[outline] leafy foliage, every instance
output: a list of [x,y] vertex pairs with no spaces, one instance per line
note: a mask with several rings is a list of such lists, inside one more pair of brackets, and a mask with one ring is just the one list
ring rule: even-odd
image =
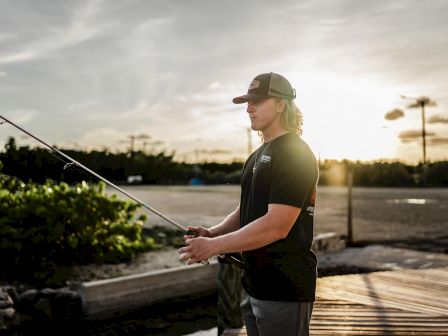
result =
[[135,218],[134,213],[140,206],[132,202],[120,200],[115,196],[107,197],[104,192],[105,188],[104,183],[92,185],[82,182],[71,187],[65,183],[58,184],[49,180],[44,184],[25,183],[16,178],[0,174],[0,253],[4,270],[24,276],[40,271],[51,269],[56,265],[68,265],[94,263],[114,263],[128,261],[138,253],[159,247],[153,239],[143,235],[143,223],[147,218],[143,215]]

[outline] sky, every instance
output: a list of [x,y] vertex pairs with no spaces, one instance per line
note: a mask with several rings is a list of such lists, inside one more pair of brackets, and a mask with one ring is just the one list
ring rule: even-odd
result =
[[[0,114],[48,142],[61,148],[90,150],[107,148],[111,151],[127,151],[134,136],[134,148],[152,152],[174,152],[178,160],[222,161],[247,158],[249,147],[255,150],[261,143],[256,132],[247,132],[249,122],[245,105],[232,104],[232,98],[245,93],[252,79],[260,73],[275,72],[287,77],[297,92],[296,102],[304,116],[303,137],[319,159],[388,160],[415,163],[422,160],[421,110],[408,108],[415,98],[426,96],[435,101],[438,106],[426,108],[427,158],[431,161],[448,160],[448,19],[448,0],[388,0],[369,1],[359,0],[288,1],[220,0],[62,1],[2,0],[0,4]],[[3,124],[0,128],[1,148],[9,136],[14,136],[19,145],[37,145],[33,139],[26,138],[11,126]],[[395,109],[400,110],[399,117],[389,121],[384,116]]]

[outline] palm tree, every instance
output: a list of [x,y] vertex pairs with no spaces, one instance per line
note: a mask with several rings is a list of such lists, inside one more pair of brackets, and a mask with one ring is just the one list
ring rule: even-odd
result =
[[437,106],[435,101],[434,101],[427,97],[423,96],[419,98],[410,97],[402,95],[401,94],[401,98],[414,100],[414,102],[409,105],[408,104],[408,108],[421,108],[422,114],[422,123],[423,155],[423,166],[425,166],[426,162],[426,140],[425,119],[425,108],[426,106],[431,107]]

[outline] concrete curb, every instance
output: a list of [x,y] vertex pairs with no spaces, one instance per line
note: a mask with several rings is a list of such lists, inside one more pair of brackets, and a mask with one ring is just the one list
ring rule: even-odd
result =
[[[188,295],[192,295],[216,289],[218,285],[218,275],[219,265],[217,260],[212,260],[209,265],[201,265],[183,266],[161,270],[103,280],[81,283],[77,289],[81,298],[84,315],[89,320],[109,318],[115,315],[135,309],[141,308],[164,300]],[[339,235],[332,233],[328,233],[315,236],[313,247],[317,254],[333,251],[343,248],[345,244]]]
[[164,270],[160,270],[110,279],[82,283],[78,289],[82,302],[84,314],[87,319],[97,319],[108,318],[117,314],[146,306],[166,299],[196,294],[217,288],[218,281],[217,277],[218,271],[218,265],[217,261],[211,261],[209,265],[201,265],[183,266]]
[[329,233],[317,234],[314,238],[312,247],[313,251],[317,254],[321,254],[338,251],[346,247],[346,240],[342,239],[341,235],[331,232]]

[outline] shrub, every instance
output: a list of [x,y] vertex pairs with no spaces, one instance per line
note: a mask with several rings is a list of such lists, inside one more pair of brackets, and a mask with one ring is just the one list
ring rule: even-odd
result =
[[65,183],[57,184],[49,180],[45,184],[25,183],[16,178],[0,174],[0,252],[3,270],[7,271],[9,275],[36,276],[49,269],[54,269],[55,265],[69,265],[93,263],[114,263],[128,261],[138,253],[159,247],[152,238],[144,238],[142,227],[146,219],[144,215],[135,218],[134,213],[140,206],[134,202],[120,200],[115,196],[105,196],[105,183],[89,185],[85,182],[70,186]]

